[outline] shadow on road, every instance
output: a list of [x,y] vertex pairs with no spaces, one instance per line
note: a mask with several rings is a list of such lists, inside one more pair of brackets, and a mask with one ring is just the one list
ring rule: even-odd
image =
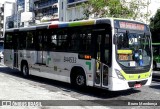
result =
[[159,89],[160,89],[160,85],[154,85],[150,86],[150,88]]
[[[27,80],[33,81],[33,82],[43,83],[43,85],[40,85],[41,87],[47,88],[47,90],[54,91],[54,89],[53,89],[55,87],[61,88],[61,90],[65,91],[65,92],[76,92],[80,94],[83,94],[83,95],[88,95],[88,96],[96,97],[100,99],[109,99],[110,98],[118,97],[118,96],[126,96],[131,94],[138,93],[140,92],[140,90],[136,90],[136,89],[129,89],[129,90],[125,90],[125,91],[115,91],[114,93],[113,91],[104,90],[104,89],[98,89],[98,88],[94,88],[94,87],[86,87],[85,89],[78,89],[71,85],[67,83],[64,83],[64,82],[59,82],[59,81],[51,80],[51,79],[41,78],[41,77],[37,77],[37,76],[31,76]],[[8,74],[8,75],[15,76],[16,78],[18,77],[18,78],[25,79],[25,78],[23,78],[22,73],[16,70],[14,70],[7,67],[0,67],[0,71],[1,73]],[[54,86],[53,88],[51,87],[50,86]],[[47,87],[50,87],[50,88],[47,88]],[[47,85],[50,85],[50,86]]]

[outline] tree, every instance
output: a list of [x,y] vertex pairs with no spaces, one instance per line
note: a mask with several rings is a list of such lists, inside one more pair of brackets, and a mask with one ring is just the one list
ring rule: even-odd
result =
[[150,19],[150,25],[151,31],[156,31],[160,30],[160,9],[158,9],[155,15],[155,16]]
[[155,44],[155,42],[159,43],[160,37],[160,9],[158,9],[156,13],[150,20],[150,25],[149,25],[151,30],[152,36],[152,42],[154,42]]
[[130,18],[136,20],[138,20],[136,19],[140,17],[142,18],[146,17],[146,19],[149,15],[149,13],[140,12],[141,9],[148,8],[149,4],[150,4],[149,2],[145,2],[141,0],[88,0],[88,2],[83,4],[84,11],[84,15],[86,19],[92,16],[93,18],[100,17],[113,17],[126,18]]

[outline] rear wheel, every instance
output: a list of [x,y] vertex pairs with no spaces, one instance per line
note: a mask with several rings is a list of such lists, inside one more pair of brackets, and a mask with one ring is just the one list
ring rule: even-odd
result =
[[22,64],[21,68],[21,72],[22,72],[24,77],[28,77],[29,75],[29,70],[28,65],[29,64],[25,63],[23,64]]

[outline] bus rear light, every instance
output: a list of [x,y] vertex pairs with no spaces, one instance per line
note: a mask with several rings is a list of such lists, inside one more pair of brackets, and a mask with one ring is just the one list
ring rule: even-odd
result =
[[123,76],[119,70],[115,69],[115,71],[119,79],[125,80],[124,76]]

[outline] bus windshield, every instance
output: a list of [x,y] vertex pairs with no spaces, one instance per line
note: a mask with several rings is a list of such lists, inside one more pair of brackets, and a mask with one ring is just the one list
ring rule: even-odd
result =
[[122,32],[118,32],[117,35],[117,50],[116,48],[117,52],[117,61],[122,65],[126,67],[134,67],[143,66],[147,66],[151,64],[151,48],[150,35],[141,32],[141,33],[134,31],[135,32],[128,31],[124,31]]

